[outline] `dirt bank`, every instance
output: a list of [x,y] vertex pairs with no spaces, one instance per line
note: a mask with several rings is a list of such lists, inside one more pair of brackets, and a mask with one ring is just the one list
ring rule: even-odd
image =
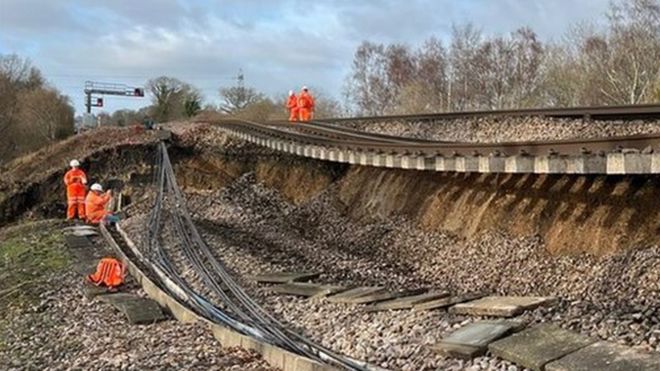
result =
[[383,220],[403,216],[427,231],[446,232],[469,239],[488,232],[498,232],[520,237],[538,236],[553,254],[570,254],[586,252],[599,255],[660,243],[660,179],[656,176],[595,176],[512,174],[477,174],[441,173],[347,165],[308,159],[268,151],[254,146],[229,144],[224,151],[217,152],[217,147],[197,147],[196,154],[178,163],[176,170],[181,183],[188,189],[218,190],[246,172],[254,172],[257,181],[276,190],[295,205],[308,201],[331,185],[339,187],[338,200],[345,213],[357,220]]

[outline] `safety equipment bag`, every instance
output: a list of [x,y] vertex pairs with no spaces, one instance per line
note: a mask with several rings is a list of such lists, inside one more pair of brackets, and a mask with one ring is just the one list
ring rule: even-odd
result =
[[95,273],[87,276],[87,279],[92,283],[98,286],[104,285],[109,288],[113,289],[123,284],[125,273],[125,267],[123,263],[114,258],[102,258],[99,262]]

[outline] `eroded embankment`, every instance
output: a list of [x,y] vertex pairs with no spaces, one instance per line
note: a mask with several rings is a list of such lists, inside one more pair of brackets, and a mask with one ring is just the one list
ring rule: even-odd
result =
[[497,231],[520,237],[540,236],[545,243],[547,250],[553,253],[577,253],[586,252],[598,255],[627,249],[659,244],[660,221],[658,203],[660,199],[660,178],[653,176],[594,176],[511,174],[475,174],[441,173],[354,166],[304,159],[261,151],[244,156],[201,152],[178,163],[177,172],[183,186],[194,189],[216,189],[226,185],[243,173],[254,170],[257,181],[276,190],[293,203],[301,204],[335,183],[339,188],[338,200],[355,220],[404,216],[418,223],[422,229],[449,232],[469,239],[486,232]]

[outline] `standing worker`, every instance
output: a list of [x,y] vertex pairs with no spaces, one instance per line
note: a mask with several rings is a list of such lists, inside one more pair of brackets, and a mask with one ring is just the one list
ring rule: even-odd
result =
[[298,120],[299,111],[298,106],[298,99],[293,90],[289,90],[289,96],[287,102],[286,107],[289,111],[290,115],[289,116],[289,121],[294,122]]
[[314,104],[314,100],[312,96],[309,92],[307,87],[303,86],[300,94],[298,98],[298,102],[299,116],[300,121],[309,121],[313,119]]
[[87,221],[92,224],[98,224],[102,222],[108,224],[116,222],[120,219],[119,218],[106,209],[112,197],[112,192],[109,190],[103,194],[103,189],[101,185],[96,183],[90,187],[90,191],[86,197],[85,202],[87,213]]
[[86,218],[85,197],[87,178],[85,172],[79,168],[80,164],[78,160],[74,159],[70,161],[71,170],[67,171],[64,177],[64,182],[66,186],[67,200],[67,220],[74,220],[77,213],[77,218],[83,220]]

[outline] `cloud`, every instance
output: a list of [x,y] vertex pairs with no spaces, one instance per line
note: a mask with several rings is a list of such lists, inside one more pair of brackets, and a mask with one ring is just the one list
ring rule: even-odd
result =
[[[527,0],[441,0],[363,0],[310,1],[294,0],[266,2],[259,0],[188,1],[180,0],[120,0],[91,2],[82,0],[0,0],[0,53],[14,52],[31,58],[54,84],[71,96],[78,110],[82,110],[82,85],[86,79],[143,84],[148,77],[172,75],[200,87],[209,99],[217,99],[217,88],[234,83],[232,79],[241,67],[248,83],[269,94],[277,94],[304,84],[320,87],[328,94],[338,96],[356,47],[363,40],[404,43],[414,46],[433,35],[447,41],[453,24],[472,22],[486,33],[507,33],[528,24],[545,39],[561,35],[571,23],[586,19],[599,18],[610,0],[593,0],[588,2]],[[108,99],[108,109],[142,105],[146,101]]]

